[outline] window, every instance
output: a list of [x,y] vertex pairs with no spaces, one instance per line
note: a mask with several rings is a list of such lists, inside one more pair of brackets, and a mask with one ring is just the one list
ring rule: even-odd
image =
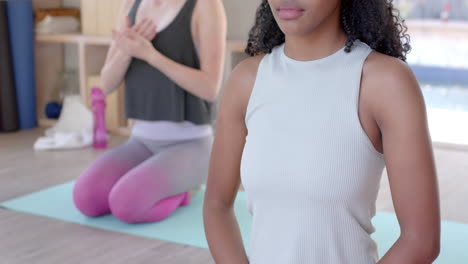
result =
[[406,19],[438,19],[449,20],[468,21],[468,0],[395,0],[394,2],[396,7],[400,9],[402,17]]

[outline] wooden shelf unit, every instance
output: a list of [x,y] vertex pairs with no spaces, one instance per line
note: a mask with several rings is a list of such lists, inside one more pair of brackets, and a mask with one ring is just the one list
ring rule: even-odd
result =
[[48,96],[57,79],[57,74],[65,68],[65,53],[64,44],[75,44],[78,51],[78,65],[77,69],[79,77],[79,88],[80,94],[84,103],[88,102],[88,93],[87,80],[89,76],[98,75],[104,63],[110,41],[110,38],[100,37],[87,37],[77,34],[68,34],[64,35],[36,35],[36,73],[37,83],[38,105],[39,120],[45,119],[42,113],[45,104],[48,100]]
[[[111,44],[112,38],[107,36],[91,36],[80,34],[38,34],[36,37],[36,42],[44,44],[74,44],[78,45],[79,62],[80,86],[80,93],[84,101],[88,100],[86,93],[87,89],[86,87],[87,77],[90,73],[87,67],[93,67],[93,74],[97,74],[99,71],[105,57],[99,48],[103,48],[107,49],[110,44]],[[238,40],[228,40],[226,50],[226,59],[225,78],[226,80],[233,67],[238,63],[234,61],[233,58],[236,53],[243,53],[246,46],[246,41]],[[94,51],[93,55],[89,55],[86,53],[93,49],[98,49],[98,55]],[[95,55],[100,58],[100,63],[94,63],[96,58]],[[93,63],[89,63],[90,59]]]
[[36,42],[47,43],[77,44],[90,45],[102,45],[106,46],[110,45],[111,41],[111,37],[101,36],[90,36],[79,34],[37,34],[36,37]]
[[[90,45],[101,45],[106,46],[110,45],[112,40],[111,37],[103,36],[90,36],[79,34],[38,34],[36,37],[36,42],[45,43],[79,44]],[[243,53],[246,46],[246,41],[242,40],[227,40],[227,52],[236,52]]]
[[42,127],[50,127],[54,126],[57,122],[58,121],[54,119],[42,118],[38,120],[39,126]]
[[[78,67],[80,91],[81,96],[84,102],[87,102],[88,98],[87,93],[87,79],[89,75],[94,75],[99,74],[101,68],[104,62],[107,51],[111,41],[111,37],[99,36],[88,36],[80,34],[38,34],[36,37],[36,43],[44,45],[47,44],[73,44],[77,45],[78,51]],[[38,50],[36,51],[40,52],[42,51]]]
[[[66,53],[65,46],[76,46],[78,58],[76,67],[79,81],[79,89],[82,100],[87,106],[89,101],[88,95],[89,91],[88,83],[91,79],[99,74],[104,63],[107,52],[112,40],[110,36],[110,32],[117,13],[117,8],[122,0],[80,0],[81,16],[85,23],[82,23],[82,31],[78,33],[64,34],[37,34],[35,47],[37,111],[40,126],[53,126],[56,122],[56,120],[47,119],[44,113],[45,105],[53,99],[53,92],[59,75],[66,67],[65,63]],[[242,55],[246,45],[246,41],[242,41],[233,40],[227,42],[226,62],[224,78],[226,80],[233,67],[246,55]],[[60,8],[63,4],[63,0],[33,0],[33,8]],[[122,121],[123,127],[110,128],[110,131],[119,134],[129,134],[129,122]],[[120,88],[121,95],[117,96],[119,99],[123,98],[123,92]],[[115,115],[119,115],[123,112],[119,110]]]
[[[38,105],[38,111],[42,111],[46,102],[44,99],[48,89],[47,85],[50,85],[58,68],[64,68],[63,44],[72,44],[77,45],[78,53],[78,66],[80,93],[82,99],[85,104],[89,101],[88,94],[88,77],[94,75],[98,75],[103,65],[107,51],[112,40],[109,36],[91,36],[76,33],[78,34],[40,34],[36,35],[36,48],[37,56],[36,56],[38,84],[37,86],[38,100],[41,101]],[[236,54],[243,53],[246,45],[246,41],[234,40],[227,41],[226,53],[225,80],[233,68],[237,63],[239,59],[235,60]],[[129,135],[129,126],[123,126],[109,129],[111,133]],[[55,124],[54,120],[50,120],[39,114],[39,125],[48,127]],[[52,67],[55,71],[47,67],[40,67],[46,63],[50,63],[51,59],[56,67]],[[58,61],[57,58],[58,54],[60,55]]]

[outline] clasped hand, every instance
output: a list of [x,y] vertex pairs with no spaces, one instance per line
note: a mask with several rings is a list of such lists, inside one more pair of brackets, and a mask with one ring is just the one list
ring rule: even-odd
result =
[[115,44],[117,48],[129,56],[134,57],[141,60],[145,60],[149,53],[155,50],[150,40],[153,40],[156,35],[156,27],[153,22],[149,19],[144,19],[137,24],[131,26],[130,18],[127,16],[125,27],[121,30],[113,30],[113,39]]

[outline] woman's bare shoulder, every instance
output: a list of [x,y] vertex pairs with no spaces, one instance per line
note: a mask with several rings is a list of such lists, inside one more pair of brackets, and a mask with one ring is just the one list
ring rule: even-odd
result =
[[374,51],[370,54],[365,63],[363,69],[363,81],[365,81],[372,85],[378,92],[385,92],[389,90],[396,92],[401,89],[419,89],[419,87],[414,85],[415,77],[410,67],[400,59]]
[[260,55],[256,56],[250,57],[240,62],[234,69],[230,75],[228,82],[223,93],[223,104],[234,105],[242,114],[246,114],[245,113],[252,90],[254,86],[257,75],[257,73],[260,63],[264,56],[265,55]]
[[374,113],[382,117],[384,112],[396,114],[395,109],[407,110],[416,107],[420,109],[424,108],[424,101],[420,87],[416,78],[410,67],[404,62],[399,59],[377,52],[372,52],[365,62],[362,75],[361,90],[361,97],[370,104],[371,109],[374,109]]
[[241,61],[233,70],[229,79],[229,83],[237,84],[231,89],[236,89],[238,93],[245,94],[249,96],[252,90],[256,80],[259,67],[261,61],[265,55],[259,55],[257,56],[250,57]]
[[239,81],[245,82],[246,84],[250,83],[251,85],[255,81],[257,74],[258,69],[261,61],[265,55],[257,55],[259,56],[255,56],[249,57],[241,61],[234,69],[232,73],[231,78],[234,78]]

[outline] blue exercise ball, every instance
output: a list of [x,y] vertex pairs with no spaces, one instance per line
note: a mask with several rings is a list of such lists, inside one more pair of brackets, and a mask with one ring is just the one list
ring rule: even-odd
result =
[[62,109],[62,105],[56,102],[51,102],[47,104],[45,109],[45,113],[48,119],[58,119],[60,115]]

